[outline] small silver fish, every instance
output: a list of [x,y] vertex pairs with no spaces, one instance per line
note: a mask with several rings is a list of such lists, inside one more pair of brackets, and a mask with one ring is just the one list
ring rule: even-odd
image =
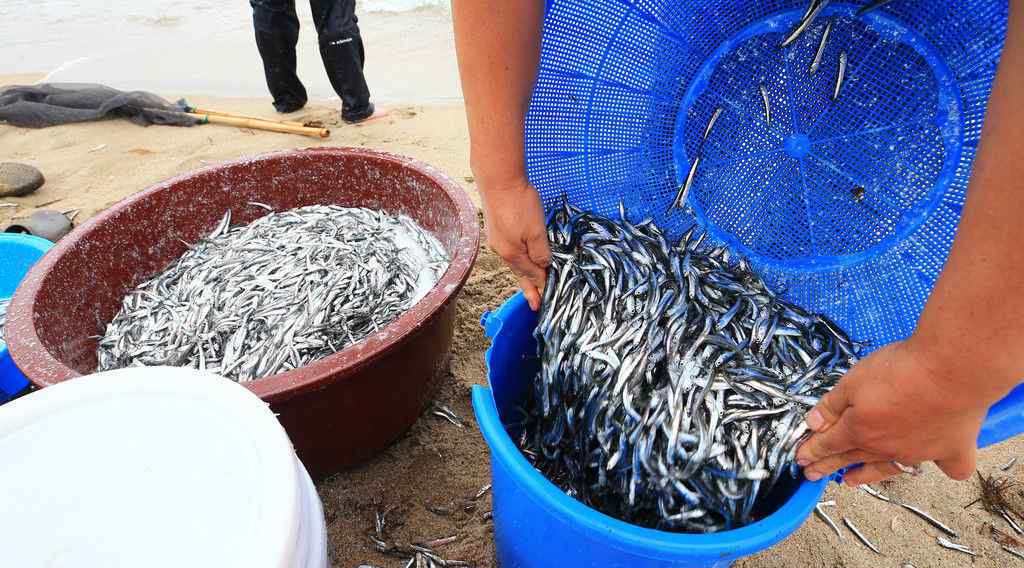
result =
[[779,48],[785,48],[794,42],[806,31],[817,16],[829,2],[829,0],[812,0],[808,10],[800,21],[783,41]]
[[458,541],[458,535],[452,535],[450,536],[436,539],[426,542],[425,545],[426,548],[432,549],[452,543]]
[[999,512],[1000,514],[1010,527],[1018,534],[1024,536],[1024,529],[1004,510]]
[[0,349],[3,349],[6,345],[4,332],[6,320],[6,314],[8,310],[10,299],[6,298],[4,299],[0,299]]
[[1015,547],[1011,547],[1006,545],[1002,545],[1002,549],[1010,554],[1019,558],[1024,559],[1024,551]]
[[833,26],[833,20],[829,20],[824,29],[816,52],[809,69],[809,73],[812,77],[816,74],[820,66],[829,37]]
[[433,401],[431,409],[431,414],[442,418],[446,420],[459,428],[463,428],[464,424],[459,416],[449,407],[437,401]]
[[859,9],[855,14],[859,17],[863,16],[888,4],[894,0],[874,0]]
[[964,545],[952,542],[940,536],[936,537],[938,545],[948,549],[958,551],[971,556],[977,556],[977,553],[968,547]]
[[837,535],[842,541],[844,538],[840,530],[834,521],[824,512],[822,503],[818,503],[815,507],[815,512]]
[[491,490],[492,486],[489,482],[483,486],[475,495],[473,499],[478,500]]
[[693,161],[686,179],[680,187],[674,200],[673,200],[671,208],[681,209],[684,205],[693,183],[701,158],[700,156],[696,156]]
[[912,476],[919,476],[923,474],[923,469],[919,466],[910,466],[903,464],[898,461],[894,460],[890,462],[893,465],[903,473]]
[[1012,468],[1016,463],[1018,458],[1015,456],[1007,462],[999,467],[1000,470],[1005,472]]
[[893,501],[888,497],[884,495],[877,491],[869,485],[866,484],[859,487],[866,493],[882,501],[892,503]]
[[870,541],[866,537],[847,517],[843,517],[843,520],[846,525],[854,534],[859,540],[875,553],[881,555],[880,550]]
[[845,77],[848,63],[848,57],[845,51],[840,53],[836,83],[832,99],[834,101],[838,100]]
[[209,238],[214,238],[218,237],[222,235],[227,231],[230,226],[231,218],[231,211],[229,208],[224,215],[221,220],[209,236]]
[[713,113],[707,125],[703,135],[702,144],[707,141],[713,128],[723,112],[723,107],[718,107]]
[[896,503],[923,519],[936,528],[937,528],[953,538],[959,538],[958,534],[952,529],[936,519],[924,511],[906,503],[902,502]]
[[771,126],[771,108],[769,96],[767,89],[763,83],[759,87],[760,93],[763,101],[766,125]]

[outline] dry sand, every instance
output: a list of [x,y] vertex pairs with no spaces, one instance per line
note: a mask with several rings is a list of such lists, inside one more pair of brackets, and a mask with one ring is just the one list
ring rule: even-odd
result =
[[[313,105],[293,117],[325,121],[334,135],[327,141],[208,125],[190,128],[140,127],[121,120],[29,130],[0,125],[0,161],[20,161],[40,167],[47,179],[45,186],[31,197],[1,200],[20,204],[18,209],[0,208],[0,225],[40,207],[64,210],[80,208],[79,223],[123,198],[160,180],[225,160],[279,149],[322,145],[368,147],[409,155],[437,166],[458,181],[479,202],[468,166],[467,134],[461,106],[393,107],[390,116],[356,127],[340,124],[336,108]],[[515,291],[513,280],[494,255],[484,250],[459,303],[457,327],[450,370],[437,395],[469,423],[463,430],[433,416],[423,416],[404,437],[368,463],[318,485],[325,506],[335,567],[352,568],[362,563],[380,567],[401,566],[397,560],[376,554],[366,536],[377,508],[394,508],[390,514],[396,539],[412,542],[457,535],[459,540],[442,548],[447,558],[471,561],[480,568],[494,566],[491,523],[482,519],[490,507],[489,495],[474,503],[459,501],[470,498],[490,479],[487,452],[472,415],[468,387],[487,382],[483,355],[487,345],[478,322],[482,311],[494,308]],[[1024,563],[1001,551],[987,534],[986,522],[1008,532],[1006,524],[975,506],[965,509],[978,495],[977,482],[953,483],[931,467],[921,479],[903,478],[880,488],[930,512],[960,532],[962,542],[980,552],[977,560],[936,546],[937,531],[908,512],[848,488],[831,487],[829,494],[838,504],[830,510],[838,523],[845,514],[881,548],[883,556],[874,555],[844,528],[841,540],[817,518],[811,517],[792,538],[766,552],[738,563],[743,567],[897,567],[908,561],[918,568],[948,566],[1004,566]],[[188,98],[197,105],[247,114],[274,116],[267,99],[214,99],[197,96]],[[982,451],[979,471],[992,472],[1012,457],[1024,453],[1024,438]],[[0,84],[31,82],[36,76],[0,77]],[[457,512],[443,516],[427,509],[454,505]]]

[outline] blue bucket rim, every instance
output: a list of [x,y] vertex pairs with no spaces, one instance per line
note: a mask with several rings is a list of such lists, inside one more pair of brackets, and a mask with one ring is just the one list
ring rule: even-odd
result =
[[[719,533],[703,534],[672,533],[633,525],[600,512],[565,494],[533,467],[520,452],[502,424],[491,389],[475,384],[472,388],[472,402],[480,430],[491,452],[492,460],[497,460],[506,467],[526,496],[561,521],[571,521],[582,530],[599,534],[604,541],[616,547],[649,551],[651,556],[691,556],[697,554],[739,557],[768,548],[794,532],[809,517],[825,489],[829,479],[812,482],[804,480],[782,506],[770,515],[747,526]],[[494,339],[500,332],[504,314],[526,306],[525,296],[520,292],[504,303],[496,312],[487,317],[487,335]],[[486,352],[489,385],[493,342]]]
[[5,232],[0,234],[0,242],[7,242],[26,246],[40,253],[40,257],[51,249],[54,245],[54,243],[44,238],[28,234],[20,233],[9,233]]
[[[41,237],[25,234],[0,232],[0,246],[14,245],[14,249],[20,248],[24,251],[38,253],[34,259],[33,264],[53,247],[54,243]],[[25,375],[0,377],[0,402],[3,402],[11,396],[25,388],[29,382]],[[5,340],[0,348],[0,361],[6,360],[10,358],[8,345]],[[0,299],[12,299],[16,293],[16,291],[9,296],[0,295]],[[18,281],[24,280],[24,273]],[[11,360],[10,365],[16,369]],[[5,332],[1,329],[0,336]],[[15,392],[6,392],[10,390]]]
[[[39,253],[33,261],[33,265],[49,251],[53,248],[54,243],[46,239],[33,235],[21,233],[12,233],[2,232],[0,235],[0,246],[9,245],[15,245],[15,248],[22,247],[30,251]],[[9,296],[0,294],[0,299],[11,299],[16,295],[16,291]],[[0,350],[0,357],[7,353],[6,343]],[[28,271],[19,278],[19,284],[28,273]]]

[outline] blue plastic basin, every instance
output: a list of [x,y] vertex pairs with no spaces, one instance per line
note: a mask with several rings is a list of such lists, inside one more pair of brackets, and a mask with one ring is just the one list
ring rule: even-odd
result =
[[523,401],[536,371],[536,345],[531,332],[536,323],[536,314],[530,310],[522,295],[518,294],[484,319],[486,331],[493,341],[486,355],[491,389],[474,385],[472,396],[474,411],[482,433],[491,451],[495,539],[499,563],[502,568],[580,567],[631,568],[676,566],[699,567],[727,566],[738,558],[755,553],[780,541],[797,529],[810,514],[825,489],[826,482],[793,481],[779,491],[780,503],[776,511],[758,522],[739,529],[711,535],[677,534],[638,527],[597,512],[565,494],[534,468],[519,451],[503,425],[502,416],[513,416],[516,405]]
[[[50,241],[37,237],[28,235],[3,233],[0,237],[0,300],[12,297],[19,284],[30,269],[54,244]],[[28,386],[28,380],[15,365],[5,345],[0,349],[0,403],[5,402]]]

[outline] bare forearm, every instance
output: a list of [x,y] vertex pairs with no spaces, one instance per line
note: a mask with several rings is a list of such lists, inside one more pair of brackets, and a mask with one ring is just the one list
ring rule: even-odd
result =
[[1024,375],[1024,215],[1024,58],[1024,1],[1013,0],[1009,31],[993,92],[959,230],[947,264],[934,289],[911,342],[939,367],[935,371],[950,377],[952,390],[968,391],[983,401],[991,402],[1008,392]]
[[456,44],[471,141],[471,163],[482,192],[503,187],[514,180],[525,182],[524,118],[537,71],[544,3],[540,0],[453,0],[453,13]]

